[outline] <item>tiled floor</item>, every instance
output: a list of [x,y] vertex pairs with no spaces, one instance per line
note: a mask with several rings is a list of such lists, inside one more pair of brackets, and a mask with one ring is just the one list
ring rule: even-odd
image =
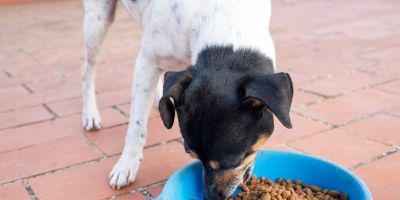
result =
[[[51,3],[0,6],[0,196],[1,200],[37,199],[41,200],[74,199],[90,200],[105,199],[149,199],[159,194],[164,182],[175,170],[191,161],[184,151],[179,139],[180,135],[178,127],[168,131],[162,125],[157,111],[153,111],[149,125],[149,135],[142,165],[136,183],[120,191],[110,189],[107,184],[107,174],[120,155],[127,126],[132,68],[139,46],[141,30],[130,18],[121,6],[118,11],[116,19],[105,40],[100,57],[98,75],[98,99],[105,128],[97,132],[84,132],[81,126],[80,67],[82,61],[83,49],[81,27],[83,11],[80,1],[58,1]],[[295,85],[295,96],[292,117],[295,128],[288,130],[279,125],[265,147],[300,151],[320,156],[339,163],[355,171],[369,186],[376,200],[400,200],[400,90],[400,23],[399,0],[356,0],[348,1],[330,0],[273,0],[272,32],[277,48],[278,70],[291,72]]]

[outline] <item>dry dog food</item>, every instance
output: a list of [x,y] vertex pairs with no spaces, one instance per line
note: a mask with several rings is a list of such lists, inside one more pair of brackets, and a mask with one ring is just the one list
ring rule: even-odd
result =
[[243,184],[239,185],[242,190],[237,196],[232,196],[227,199],[230,200],[348,200],[347,195],[338,191],[332,190],[324,190],[312,185],[303,184],[298,180],[293,181],[289,179],[284,180],[279,178],[276,183],[269,179],[263,177],[259,179],[253,175],[247,185]]

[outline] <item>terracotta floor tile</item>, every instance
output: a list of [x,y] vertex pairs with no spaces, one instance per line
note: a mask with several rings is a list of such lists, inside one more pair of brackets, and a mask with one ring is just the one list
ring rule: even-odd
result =
[[148,127],[148,140],[147,145],[157,144],[158,143],[175,139],[180,138],[181,138],[181,134],[178,122],[176,118],[173,127],[170,129],[165,128],[160,117],[156,117],[149,120]]
[[[112,190],[108,185],[107,179],[109,171],[110,171],[117,160],[117,158],[102,161],[68,169],[63,171],[31,179],[30,183],[32,187],[39,199],[50,199],[54,200],[63,199],[92,199],[99,199],[127,192],[127,191],[166,179],[176,170],[187,163],[191,160],[184,152],[182,145],[174,142],[175,143],[171,143],[150,148],[144,151],[144,159],[140,168],[139,171],[136,182],[132,185],[120,191]],[[61,193],[58,191],[64,191]]]
[[156,197],[158,197],[161,193],[165,184],[165,182],[158,184],[154,186],[151,186],[146,189],[151,195],[151,196]]
[[4,98],[9,96],[16,97],[17,97],[29,94],[29,92],[24,88],[20,85],[14,85],[16,86],[4,87],[0,88],[0,96],[2,101],[3,99]]
[[[47,89],[36,92],[34,93],[41,98],[42,102],[47,103],[51,103],[57,101],[61,101],[66,99],[77,98],[81,98],[82,92],[81,86],[80,82],[75,84],[67,84],[53,88],[47,88]],[[29,83],[28,86],[29,88]]]
[[315,81],[308,83],[297,85],[301,88],[305,90],[314,92],[328,96],[337,96],[346,92],[370,86],[377,83],[382,82],[387,80],[387,78],[381,76],[368,74],[368,73],[357,72],[355,73],[347,74]]
[[[123,148],[127,129],[128,126],[121,126],[104,130],[98,133],[96,132],[90,132],[85,134],[88,138],[108,155],[113,155],[121,153]],[[148,134],[147,139],[146,146],[148,146],[176,139],[181,137],[177,123],[169,130],[164,127],[160,118],[153,118],[149,120],[148,127]]]
[[400,50],[400,49],[398,46],[394,45],[394,46],[387,48],[382,48],[378,50],[369,52],[362,55],[364,57],[372,59],[377,59],[381,61],[383,63],[396,63],[400,62],[400,58],[398,57],[398,53]]
[[7,200],[29,200],[31,199],[29,195],[22,184],[16,183],[10,183],[12,184],[0,185],[0,199]]
[[[102,122],[102,127],[109,127],[121,124],[127,123],[128,121],[128,117],[127,117],[119,112],[119,111],[112,108],[101,108],[100,110]],[[80,118],[81,119],[81,114],[77,114]],[[82,127],[82,124],[81,125]]]
[[53,117],[41,104],[40,106],[25,108],[20,109],[6,112],[0,113],[0,129],[1,129],[27,124],[37,122],[51,119]]
[[354,133],[386,143],[391,144],[395,146],[400,146],[400,133],[399,135],[400,127],[400,118],[390,116],[386,114],[379,114],[366,119],[361,120],[350,124],[345,127],[345,129],[349,130]]
[[40,97],[34,94],[25,94],[27,95],[15,96],[9,96],[2,98],[0,105],[0,111],[8,111],[13,109],[17,109],[26,107],[33,106],[41,105],[42,103],[42,101]]
[[[109,106],[121,104],[126,103],[130,101],[130,89],[123,89],[125,90],[121,90],[104,93],[97,95],[97,99],[99,107],[109,107]],[[64,116],[70,114],[81,113],[82,109],[82,99],[80,98],[76,98],[72,99],[59,102],[53,103],[48,104],[49,107],[56,113],[60,116]]]
[[327,130],[331,127],[330,126],[308,119],[302,116],[294,115],[296,114],[291,114],[291,118],[293,127],[292,129],[288,129],[285,127],[275,118],[274,122],[275,124],[275,129],[272,135],[269,140],[268,140],[264,146],[265,147],[271,147],[276,145],[285,143],[296,140],[303,137],[315,134],[322,131]]
[[0,183],[1,183],[29,176],[60,168],[85,161],[99,158],[100,156],[93,148],[81,141],[79,137],[72,137],[70,138],[62,139],[45,143],[38,146],[10,152],[6,153],[0,154]]
[[0,112],[11,110],[18,108],[26,107],[36,105],[40,105],[42,102],[40,98],[36,95],[35,94],[31,94],[21,85],[17,85],[13,86],[1,88],[0,89]]
[[355,173],[359,175],[368,186],[373,196],[374,200],[397,200],[400,196],[400,190],[397,188],[400,184],[400,177],[398,172],[400,168],[400,153],[396,152],[394,155],[390,155],[384,158],[362,167],[355,170]]
[[[61,118],[57,118],[53,120],[43,122],[11,129],[7,129],[0,132],[0,138],[2,138],[0,141],[0,153],[7,151],[24,148],[36,145],[48,141],[55,140],[74,135],[78,135],[87,132],[82,129],[81,114],[77,114]],[[127,118],[116,111],[110,108],[106,108],[101,110],[104,115],[104,120],[103,127],[105,128],[116,125],[125,123],[127,122]],[[97,132],[92,133],[97,135]]]
[[389,107],[388,112],[396,116],[400,117],[400,105],[399,107],[390,108]]
[[294,94],[293,99],[292,105],[295,107],[302,107],[308,105],[308,104],[317,102],[323,99],[322,97],[312,94],[296,90]]
[[145,196],[138,192],[134,192],[134,193],[125,194],[116,198],[118,200],[147,200],[147,198]]
[[383,61],[377,61],[380,63],[376,65],[378,66],[374,66],[370,68],[368,68],[368,70],[373,72],[374,73],[385,76],[389,78],[395,78],[399,76],[395,76],[400,73],[400,68],[398,67],[400,63],[400,62],[396,63],[392,63]]
[[400,81],[395,81],[393,82],[392,82],[378,86],[377,88],[381,90],[386,91],[391,93],[400,94]]
[[289,143],[296,148],[311,154],[322,157],[340,164],[346,167],[351,167],[380,155],[391,150],[392,148],[386,145],[368,140],[356,135],[348,133],[344,131],[339,129],[329,131],[304,139]]
[[300,84],[301,83],[306,82],[311,80],[316,77],[311,77],[308,75],[300,73],[296,71],[295,72],[293,71],[285,71],[283,72],[289,73],[290,76],[294,85],[296,86]]
[[372,89],[369,90],[357,92],[350,95],[343,96],[332,99],[327,100],[319,104],[313,105],[300,110],[300,112],[306,115],[328,122],[335,124],[340,124],[380,111],[384,110],[395,105],[400,105],[400,97]]
[[[122,111],[128,115],[130,115],[130,103],[128,104],[119,105],[116,107],[122,110]],[[150,118],[156,117],[160,116],[159,113],[158,109],[157,109],[153,107],[152,108],[150,115]]]
[[[123,89],[127,89],[131,90],[133,73],[132,74],[128,74],[130,75],[126,77],[116,76],[111,76],[105,77],[97,81],[97,83],[96,90],[101,93],[104,92],[119,90]],[[129,96],[131,95],[129,92]]]

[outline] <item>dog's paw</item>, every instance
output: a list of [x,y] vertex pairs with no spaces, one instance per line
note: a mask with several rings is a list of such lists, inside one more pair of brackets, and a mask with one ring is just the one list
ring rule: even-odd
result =
[[98,110],[94,111],[88,112],[83,112],[82,117],[83,127],[86,131],[90,131],[100,129],[101,127],[101,119]]
[[136,174],[139,168],[140,162],[140,158],[131,157],[122,155],[121,157],[113,168],[109,175],[109,184],[113,189],[117,189],[118,190],[128,185],[134,181],[136,177]]

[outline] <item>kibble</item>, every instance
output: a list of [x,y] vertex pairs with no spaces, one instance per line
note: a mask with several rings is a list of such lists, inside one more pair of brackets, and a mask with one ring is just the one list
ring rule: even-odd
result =
[[227,199],[230,200],[348,200],[348,196],[344,193],[334,190],[330,190],[322,189],[314,185],[310,185],[302,184],[300,180],[294,180],[278,178],[275,182],[271,180],[264,177],[259,178],[252,176],[250,180],[248,185],[242,184],[239,186],[242,191],[236,196],[232,196]]

